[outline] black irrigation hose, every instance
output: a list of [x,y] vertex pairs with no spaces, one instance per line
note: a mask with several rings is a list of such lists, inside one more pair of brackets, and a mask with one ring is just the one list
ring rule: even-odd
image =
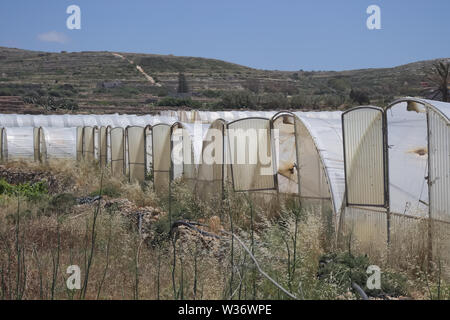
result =
[[[278,288],[291,298],[297,301],[297,297],[288,291],[273,279],[265,272],[261,268],[258,262],[249,249],[245,245],[239,237],[232,233],[222,230],[221,232],[231,236],[236,239],[239,243],[249,255],[252,259],[256,267],[260,273],[262,275],[274,284]],[[184,221],[177,221],[173,223],[170,233],[172,233],[172,229],[180,225],[184,225],[197,231],[201,234],[213,237],[217,239],[223,239],[225,238],[203,231],[193,225],[195,224],[201,226],[207,226],[194,222],[192,223]]]
[[[189,222],[181,220],[173,222],[170,232],[171,235],[174,229],[180,226],[185,226],[196,231],[205,236],[207,236],[222,240],[226,239],[219,236],[202,230],[196,227],[197,226],[209,227],[207,225],[196,222]],[[356,283],[352,281],[352,287],[359,295],[363,300],[369,300],[368,296],[360,286]],[[237,236],[221,229],[221,232],[231,236],[235,237],[244,248],[247,252],[249,250],[245,246]],[[255,258],[254,260],[260,272],[270,280],[278,287],[279,285],[264,272],[260,268]],[[286,293],[292,298],[296,299],[296,297],[281,287],[282,290]],[[248,253],[252,256],[250,252]]]
[[369,300],[368,296],[367,295],[364,291],[359,285],[354,282],[352,282],[352,288],[360,295],[363,300]]

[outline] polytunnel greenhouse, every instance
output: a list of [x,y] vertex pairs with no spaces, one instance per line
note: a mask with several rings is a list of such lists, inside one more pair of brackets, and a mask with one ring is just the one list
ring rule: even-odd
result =
[[360,107],[352,109],[343,114],[343,122],[346,184],[345,216],[342,227],[343,231],[350,232],[365,246],[372,246],[377,242],[387,242],[392,249],[408,254],[427,248],[429,257],[438,257],[449,264],[450,256],[450,104],[415,98],[404,98],[393,102],[385,109],[373,107]]
[[388,244],[391,249],[406,252],[427,248],[429,255],[449,261],[450,191],[450,133],[449,128],[450,104],[414,98],[403,98],[394,102],[385,109],[373,106],[356,107],[345,112],[294,112],[220,111],[214,112],[192,111],[163,111],[158,115],[0,115],[2,161],[22,159],[46,162],[55,159],[85,160],[108,168],[114,176],[126,176],[131,182],[151,180],[156,193],[166,194],[172,180],[183,178],[199,197],[210,199],[223,197],[225,184],[230,184],[233,191],[250,193],[269,203],[289,198],[299,199],[301,205],[318,207],[329,222],[337,243],[342,243],[350,236],[355,246],[366,252],[382,252]]

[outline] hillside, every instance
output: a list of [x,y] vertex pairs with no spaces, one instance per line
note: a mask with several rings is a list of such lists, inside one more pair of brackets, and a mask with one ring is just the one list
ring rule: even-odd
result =
[[[102,52],[50,53],[0,47],[0,112],[36,113],[47,112],[111,112],[146,113],[166,107],[185,107],[209,109],[238,108],[244,106],[261,109],[295,109],[344,108],[356,103],[349,98],[349,93],[352,88],[366,93],[372,102],[381,105],[399,95],[423,95],[426,75],[430,72],[433,61],[418,62],[393,68],[356,70],[339,72],[327,71],[312,72],[298,71],[289,72],[260,70],[212,59],[146,54]],[[177,94],[179,73],[184,73],[189,89],[189,94]]]

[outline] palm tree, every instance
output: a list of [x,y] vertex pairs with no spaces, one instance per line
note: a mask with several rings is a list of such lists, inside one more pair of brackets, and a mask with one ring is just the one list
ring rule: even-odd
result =
[[450,61],[437,61],[433,65],[432,73],[428,76],[428,80],[431,84],[430,90],[432,99],[440,99],[445,102],[449,102],[449,98],[450,70]]

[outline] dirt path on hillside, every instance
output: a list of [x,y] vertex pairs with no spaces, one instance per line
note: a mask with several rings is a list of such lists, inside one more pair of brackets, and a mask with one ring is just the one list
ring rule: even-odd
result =
[[124,56],[117,53],[112,53],[113,56],[120,58],[129,62],[130,64],[135,65],[136,68],[146,79],[148,81],[153,85],[160,87],[161,87],[161,84],[157,83],[156,82],[152,77],[145,72],[141,66],[135,64],[134,61],[128,59]]

